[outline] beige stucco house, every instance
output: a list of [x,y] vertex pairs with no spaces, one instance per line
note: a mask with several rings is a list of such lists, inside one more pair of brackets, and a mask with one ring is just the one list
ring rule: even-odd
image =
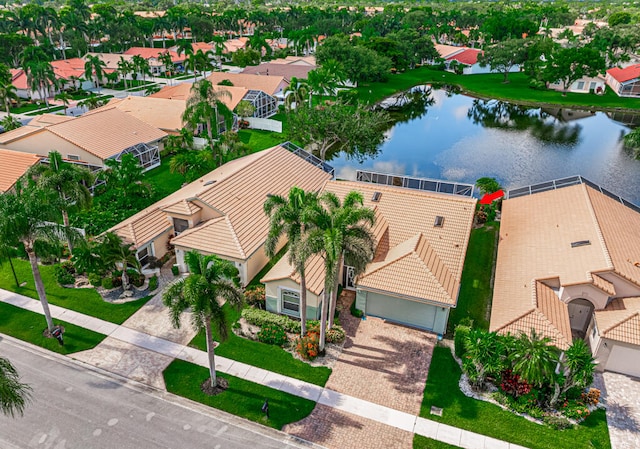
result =
[[640,376],[640,209],[576,176],[569,186],[518,197],[512,196],[503,202],[490,330],[514,334],[535,332],[550,338],[557,347],[564,350],[577,338],[585,338],[599,364],[599,369]]
[[[477,200],[461,196],[442,194],[362,182],[328,181],[322,190],[333,192],[341,198],[353,190],[363,193],[365,206],[374,209],[376,221],[372,231],[376,244],[375,256],[363,274],[354,279],[352,267],[343,267],[341,277],[343,287],[356,291],[356,306],[367,314],[442,334],[446,329],[450,309],[456,306],[461,276]],[[285,255],[262,279],[266,289],[267,310],[299,317],[300,279]],[[305,270],[307,286],[307,317],[317,319],[320,315],[324,286],[324,268],[322,259],[317,256],[310,259]]]
[[165,132],[116,109],[112,108],[102,111],[77,117],[44,114],[35,118],[27,125],[0,135],[0,146],[11,150],[45,156],[51,151],[57,151],[68,161],[87,165],[95,169],[103,168],[107,159],[120,159],[123,154],[130,153],[138,159],[142,167],[147,170],[160,165],[160,152],[162,148],[162,140],[167,136]]
[[246,285],[269,261],[263,249],[269,227],[269,220],[263,211],[263,204],[269,194],[286,195],[291,187],[298,186],[304,189],[317,191],[332,175],[280,145],[227,163],[110,229],[135,246],[138,252],[138,257],[144,265],[147,257],[152,256],[160,258],[168,251],[167,244],[171,243],[175,247],[177,263],[182,271],[187,271],[184,261],[184,254],[192,249],[205,254],[215,254],[234,263],[239,270],[242,284]]

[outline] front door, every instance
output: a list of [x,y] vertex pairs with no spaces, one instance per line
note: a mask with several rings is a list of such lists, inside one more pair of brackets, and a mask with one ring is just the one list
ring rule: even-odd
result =
[[355,290],[355,272],[354,268],[350,266],[344,265],[343,270],[343,287],[348,290]]
[[578,332],[583,337],[592,317],[594,308],[594,307],[590,301],[583,299],[578,299],[571,301],[568,305],[568,310],[570,321],[571,329]]

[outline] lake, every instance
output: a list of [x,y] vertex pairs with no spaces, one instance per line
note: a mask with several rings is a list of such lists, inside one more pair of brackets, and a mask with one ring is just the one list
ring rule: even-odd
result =
[[329,162],[335,167],[337,178],[355,179],[355,170],[360,169],[470,183],[483,176],[494,177],[507,189],[575,175],[581,175],[635,204],[640,204],[640,161],[623,148],[621,137],[640,121],[640,116],[618,114],[611,117],[601,112],[577,111],[558,109],[527,108],[493,100],[487,101],[439,90],[434,90],[422,97],[428,98],[425,105],[418,103],[418,113],[414,105],[409,116],[405,113],[399,121],[389,130],[377,156],[368,158],[361,163],[341,157]]

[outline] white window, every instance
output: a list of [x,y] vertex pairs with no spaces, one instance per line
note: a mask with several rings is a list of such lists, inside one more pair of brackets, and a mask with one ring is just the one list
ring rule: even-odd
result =
[[153,255],[151,249],[152,248],[148,245],[137,251],[137,257],[140,262],[141,266],[144,267],[148,264],[148,261],[149,257]]
[[67,157],[68,160],[75,161],[79,161],[80,159],[81,158],[77,155],[68,154]]
[[577,90],[583,90],[585,85],[585,82],[583,81],[579,81],[577,85]]
[[281,290],[282,308],[282,313],[296,316],[300,315],[299,311],[300,305],[300,297],[299,293],[289,290]]
[[589,89],[591,90],[595,90],[596,88],[596,82],[590,82],[590,84]]

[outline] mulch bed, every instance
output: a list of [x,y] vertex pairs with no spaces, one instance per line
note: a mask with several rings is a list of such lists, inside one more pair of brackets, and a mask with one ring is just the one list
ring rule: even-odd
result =
[[201,385],[201,391],[206,394],[210,396],[214,396],[223,392],[228,388],[228,382],[225,378],[217,377],[217,383],[216,387],[211,387],[211,378],[206,379]]

